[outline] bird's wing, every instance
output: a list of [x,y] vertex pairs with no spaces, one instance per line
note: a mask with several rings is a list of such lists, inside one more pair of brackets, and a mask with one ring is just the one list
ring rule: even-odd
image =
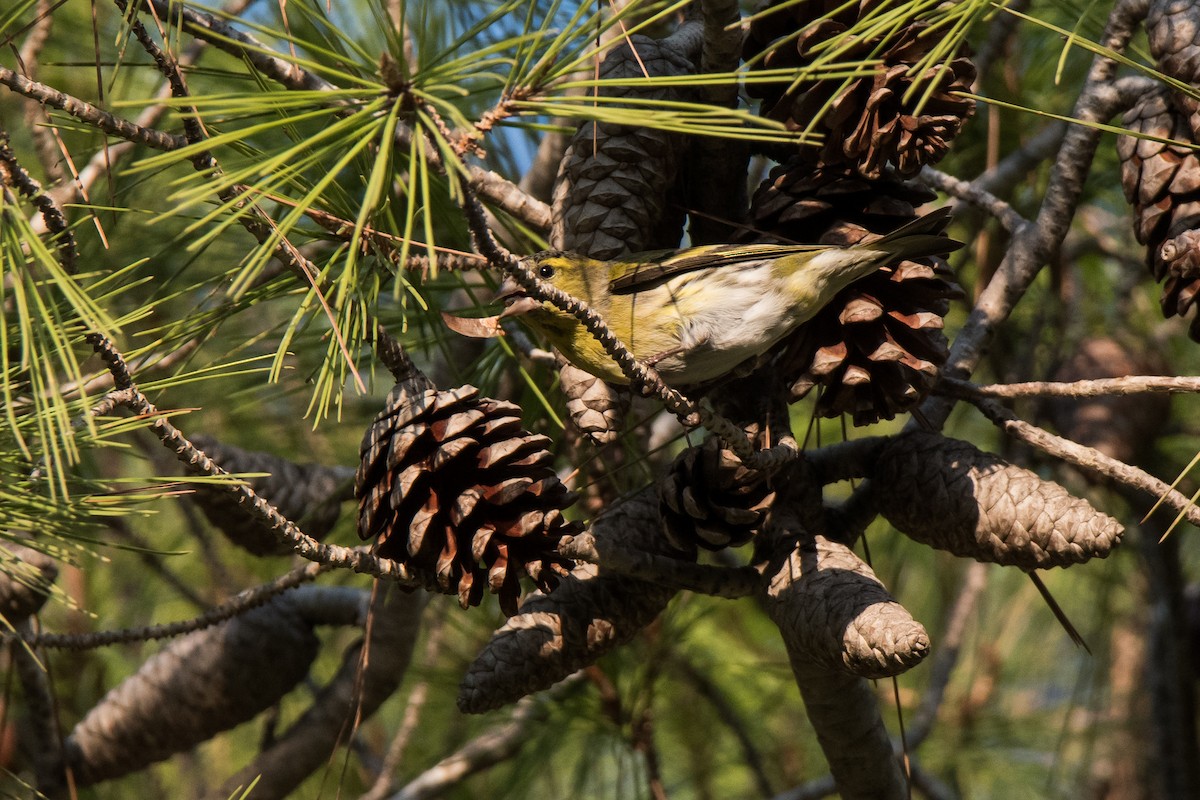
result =
[[642,253],[627,257],[630,261],[610,283],[610,290],[615,294],[630,294],[652,288],[683,273],[748,261],[770,260],[803,253],[811,253],[827,249],[826,245],[737,244],[700,246],[681,250],[670,250]]

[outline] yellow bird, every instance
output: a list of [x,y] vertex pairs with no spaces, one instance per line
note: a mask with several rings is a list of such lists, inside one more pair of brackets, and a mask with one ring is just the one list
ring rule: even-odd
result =
[[[818,312],[844,287],[884,266],[903,260],[948,254],[963,245],[942,233],[950,218],[949,209],[940,209],[917,219],[878,240],[849,246],[751,244],[707,246],[632,254],[615,261],[599,261],[563,251],[547,251],[530,256],[523,261],[541,280],[584,302],[603,317],[607,325],[639,361],[655,367],[667,384],[675,387],[705,382],[726,374],[745,361],[762,354]],[[546,337],[574,365],[613,383],[629,382],[613,359],[573,315],[527,295],[512,279],[505,280],[498,295],[508,304],[501,317],[521,316],[528,326]]]

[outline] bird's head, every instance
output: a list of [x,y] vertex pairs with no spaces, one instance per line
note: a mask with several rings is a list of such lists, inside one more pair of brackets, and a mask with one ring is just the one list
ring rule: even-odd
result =
[[[604,303],[609,294],[609,276],[608,265],[602,262],[562,251],[547,251],[527,257],[523,262],[540,280],[587,304],[603,314],[604,309],[597,307]],[[505,301],[506,307],[500,317],[509,317],[528,314],[530,323],[545,325],[555,318],[574,321],[574,317],[551,304],[532,297],[512,278],[506,278],[499,288],[497,298]]]

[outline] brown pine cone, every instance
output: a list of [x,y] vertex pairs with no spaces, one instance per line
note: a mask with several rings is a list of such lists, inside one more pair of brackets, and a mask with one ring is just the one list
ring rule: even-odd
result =
[[[686,151],[686,138],[664,130],[588,122],[577,130],[562,159],[554,192],[554,216],[551,234],[551,245],[604,260],[630,252],[677,246],[682,232],[683,211],[667,201]],[[600,66],[600,79],[682,75],[694,72],[693,64],[672,48],[647,37],[634,34],[629,43],[610,50]],[[676,101],[689,99],[677,88],[667,86],[643,87],[603,87],[602,95]]]
[[[339,517],[341,501],[353,499],[350,481],[353,475],[352,468],[314,464],[298,464],[269,453],[247,450],[222,443],[208,436],[199,435],[192,438],[193,444],[229,473],[270,473],[264,477],[252,478],[246,482],[285,516],[297,523],[309,536],[321,541],[332,529]],[[199,483],[194,486],[192,499],[210,522],[236,544],[256,555],[285,555],[291,552],[290,546],[280,543],[258,518],[248,513],[235,496],[221,486]]]
[[446,392],[424,387],[428,384],[405,382],[397,385],[388,396],[386,404],[364,436],[356,485],[359,502],[358,530],[363,539],[376,538],[376,553],[406,564],[433,591],[456,594],[463,608],[480,604],[485,587],[497,595],[506,614],[515,613],[522,574],[528,574],[539,588],[550,590],[571,563],[555,553],[561,538],[579,531],[579,524],[566,521],[561,512],[575,500],[553,471],[548,439],[522,430],[519,406],[479,396],[477,388],[466,386]]
[[802,534],[786,560],[770,578],[765,607],[780,629],[794,670],[800,673],[816,668],[831,671],[842,671],[862,677],[876,679],[901,674],[922,661],[930,653],[930,640],[924,628],[886,589],[867,564],[845,545],[821,536]]
[[[914,407],[929,393],[950,350],[942,328],[952,300],[963,296],[945,260],[930,258],[885,268],[849,286],[789,338],[781,362],[781,373],[792,385],[793,400],[806,396],[815,386],[823,389],[816,407],[818,415],[832,417],[849,412],[857,425],[869,424]],[[846,246],[893,230],[917,217],[917,206],[936,196],[923,187],[893,179],[868,181],[847,170],[811,170],[798,158],[776,168],[755,194],[751,207],[758,236],[770,239]]]
[[855,4],[828,2],[802,2],[754,21],[742,55],[748,60],[765,52],[757,67],[767,69],[790,68],[801,69],[818,62],[830,63],[821,52],[829,42],[837,40],[837,62],[878,59],[882,62],[871,75],[849,79],[841,77],[804,81],[793,89],[782,83],[750,84],[748,91],[763,97],[762,115],[784,122],[791,130],[812,130],[823,135],[822,144],[804,148],[802,154],[819,166],[853,166],[863,177],[880,178],[889,164],[905,177],[915,175],[923,165],[939,162],[974,109],[974,101],[953,94],[970,90],[976,74],[973,63],[963,55],[927,68],[915,75],[909,71],[943,40],[927,23],[915,22],[878,38],[862,39],[846,33],[880,3],[866,1]]
[[878,455],[872,489],[881,514],[905,535],[932,547],[977,560],[1032,569],[1063,567],[1106,556],[1119,542],[1124,530],[1116,520],[1096,510],[1084,500],[1073,497],[1062,487],[964,442],[921,431],[896,435]]
[[319,641],[292,591],[217,626],[200,630],[174,641],[144,663],[136,673],[111,690],[76,726],[65,743],[68,762],[79,785],[85,786],[124,775],[193,747],[256,716],[292,690],[306,675],[319,649]]
[[[1116,144],[1122,164],[1122,180],[1127,200],[1133,205],[1136,216],[1134,230],[1139,242],[1147,245],[1147,262],[1156,279],[1165,282],[1160,303],[1165,317],[1186,315],[1195,303],[1200,287],[1196,234],[1190,232],[1200,227],[1200,159],[1192,149],[1132,136],[1120,136]],[[1124,125],[1133,131],[1155,137],[1188,141],[1192,135],[1186,120],[1170,103],[1168,89],[1162,88],[1145,96],[1124,116]],[[1190,323],[1189,336],[1200,342],[1200,315]]]
[[697,545],[712,551],[747,543],[761,527],[775,495],[765,472],[748,468],[715,437],[711,437],[701,446],[688,448],[679,455],[659,482],[658,488],[663,528],[672,546],[684,553],[694,553]]
[[[1163,74],[1195,87],[1200,86],[1200,4],[1195,0],[1152,0],[1145,22],[1151,52]],[[1187,121],[1193,136],[1200,138],[1200,101],[1184,92],[1175,91],[1170,93],[1171,101]]]

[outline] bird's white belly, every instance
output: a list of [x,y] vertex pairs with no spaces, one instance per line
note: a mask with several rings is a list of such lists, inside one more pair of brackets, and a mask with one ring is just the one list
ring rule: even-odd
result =
[[790,319],[793,310],[781,292],[774,290],[768,266],[764,265],[755,269],[724,270],[717,281],[711,273],[704,285],[703,297],[686,283],[673,292],[673,308],[679,315],[678,352],[663,358],[656,366],[666,382],[677,385],[710,380],[728,372],[746,360],[765,352],[791,329]]

